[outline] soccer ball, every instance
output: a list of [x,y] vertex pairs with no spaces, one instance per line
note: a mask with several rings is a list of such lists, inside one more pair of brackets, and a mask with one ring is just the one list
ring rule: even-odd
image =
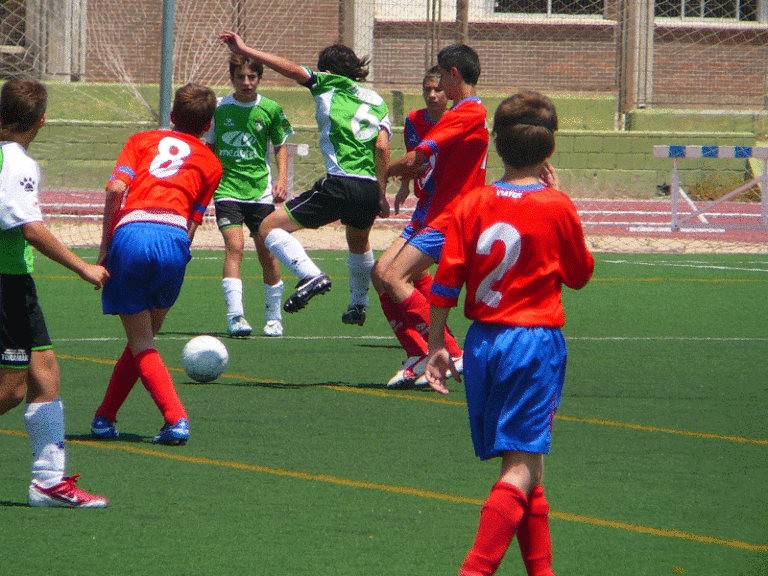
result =
[[187,375],[196,382],[206,383],[216,380],[224,371],[228,363],[229,355],[226,347],[218,338],[207,335],[201,335],[190,340],[184,347],[182,353],[182,365]]

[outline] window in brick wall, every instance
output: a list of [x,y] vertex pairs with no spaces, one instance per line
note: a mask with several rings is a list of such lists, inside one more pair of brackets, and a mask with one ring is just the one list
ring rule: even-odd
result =
[[706,18],[727,19],[740,21],[753,22],[757,21],[758,7],[759,0],[655,0],[655,17],[683,19],[699,19]]
[[602,15],[604,4],[603,0],[494,0],[494,13],[500,14],[505,13],[559,15]]

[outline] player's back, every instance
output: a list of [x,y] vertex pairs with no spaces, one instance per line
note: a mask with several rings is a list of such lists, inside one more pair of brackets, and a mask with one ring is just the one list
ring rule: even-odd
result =
[[[562,326],[564,322],[561,293],[563,283],[572,288],[581,288],[591,277],[594,261],[585,244],[579,217],[573,204],[565,194],[543,185],[517,186],[497,182],[468,194],[457,203],[449,221],[447,236],[457,235],[461,242],[445,244],[443,256],[447,261],[464,256],[463,271],[466,288],[465,313],[469,318],[491,323],[521,326]],[[461,279],[449,276],[436,275],[434,282],[451,286]]]
[[195,136],[175,131],[157,130],[135,134],[129,139],[119,157],[113,178],[120,178],[130,186],[123,211],[156,209],[173,211],[189,218],[195,202],[201,200],[208,191],[213,192],[221,179],[222,167],[214,153]]
[[423,224],[431,224],[434,219],[441,214],[454,199],[461,196],[467,192],[485,184],[485,180],[489,137],[487,125],[487,111],[478,97],[470,97],[460,102],[444,113],[441,119],[416,148],[429,156],[429,169],[424,178],[423,189],[430,195],[426,217]]
[[327,172],[332,175],[343,176],[354,176],[376,180],[374,149],[380,129],[384,129],[391,134],[391,126],[386,103],[376,91],[361,86],[356,82],[344,76],[321,72],[317,72],[314,83],[309,87],[316,104],[316,118],[320,132],[320,147],[324,157]]

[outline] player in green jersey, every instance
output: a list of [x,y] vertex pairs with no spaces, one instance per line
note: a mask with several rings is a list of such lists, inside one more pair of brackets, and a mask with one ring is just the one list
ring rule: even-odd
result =
[[40,82],[20,75],[7,81],[0,92],[0,247],[0,395],[0,416],[26,400],[24,422],[32,449],[32,479],[28,489],[28,504],[38,507],[103,508],[108,504],[107,499],[81,490],[75,485],[79,475],[65,476],[66,461],[63,406],[59,397],[60,377],[59,368],[31,274],[33,270],[33,247],[45,256],[74,272],[98,289],[109,279],[109,272],[102,266],[86,263],[57,240],[45,226],[38,200],[40,173],[38,165],[26,151],[45,121],[47,90]]
[[327,292],[331,287],[331,279],[318,268],[291,233],[303,228],[318,228],[339,219],[346,227],[346,236],[349,249],[350,298],[349,307],[342,317],[344,323],[363,325],[368,302],[368,292],[374,259],[369,240],[370,230],[376,216],[388,217],[390,208],[385,195],[390,151],[391,125],[386,104],[378,93],[359,84],[368,74],[368,60],[359,58],[348,47],[338,44],[327,47],[320,53],[316,72],[282,57],[251,48],[235,32],[225,31],[219,37],[234,53],[245,55],[308,88],[315,100],[321,150],[325,161],[326,175],[317,181],[311,189],[285,203],[285,209],[275,211],[266,218],[260,227],[259,234],[270,251],[299,278],[295,293],[285,301],[284,310],[291,313],[302,309],[312,297]]
[[[285,144],[293,130],[280,105],[256,92],[264,70],[261,63],[240,54],[231,54],[229,61],[230,78],[234,88],[233,94],[219,100],[211,128],[204,139],[217,155],[224,169],[223,177],[214,196],[217,223],[224,239],[225,247],[222,286],[227,307],[228,333],[232,336],[248,336],[252,330],[244,315],[241,269],[244,246],[243,223],[247,226],[254,241],[263,274],[265,301],[265,324],[263,333],[268,336],[281,336],[283,332],[281,309],[283,286],[279,264],[258,235],[259,224],[275,209],[275,204],[284,202],[287,194],[288,153]],[[278,177],[273,179],[269,158],[269,143],[273,145]]]

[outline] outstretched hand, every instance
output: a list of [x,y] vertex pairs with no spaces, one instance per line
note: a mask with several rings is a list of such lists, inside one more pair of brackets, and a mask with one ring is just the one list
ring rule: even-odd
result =
[[425,374],[428,384],[436,391],[447,396],[449,392],[446,382],[450,373],[457,382],[462,382],[453,360],[447,349],[443,347],[430,352],[425,370]]

